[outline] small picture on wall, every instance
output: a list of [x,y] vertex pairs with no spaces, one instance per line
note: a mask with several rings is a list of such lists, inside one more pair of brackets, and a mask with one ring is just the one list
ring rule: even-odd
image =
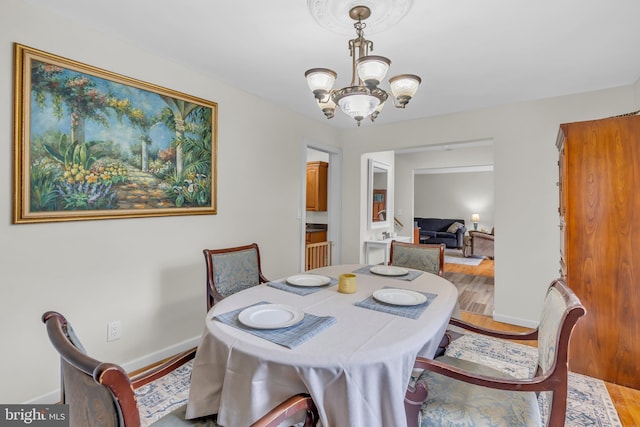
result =
[[217,104],[212,102],[123,76],[15,43],[14,144],[14,196],[13,223],[23,223],[162,216],[216,214],[216,166]]

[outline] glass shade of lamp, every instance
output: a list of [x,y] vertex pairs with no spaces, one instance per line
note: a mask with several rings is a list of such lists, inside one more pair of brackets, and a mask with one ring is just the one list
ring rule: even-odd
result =
[[475,213],[471,215],[471,220],[474,224],[474,230],[477,230],[479,220],[480,220],[479,214]]
[[332,96],[333,99],[344,113],[348,115],[357,121],[359,127],[362,119],[369,116],[376,111],[380,104],[385,102],[388,95],[384,90],[378,88],[371,90],[364,86],[352,86],[333,91]]
[[337,77],[337,73],[332,70],[324,68],[314,68],[306,71],[305,76],[308,86],[318,101],[326,101],[327,96],[331,90]]
[[390,88],[398,107],[404,108],[406,105],[415,94],[421,82],[421,78],[418,76],[410,74],[404,74],[396,76],[389,79]]
[[391,64],[391,61],[385,57],[373,55],[369,55],[358,58],[355,62],[358,76],[363,83],[370,89],[375,89],[385,77],[388,70]]

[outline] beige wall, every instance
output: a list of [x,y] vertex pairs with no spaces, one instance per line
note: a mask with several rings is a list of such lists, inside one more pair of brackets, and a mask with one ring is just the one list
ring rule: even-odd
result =
[[[256,242],[260,245],[264,274],[274,278],[297,272],[301,263],[299,241],[303,241],[299,217],[302,177],[303,141],[335,146],[337,132],[318,121],[312,121],[212,79],[209,75],[136,49],[133,44],[94,30],[85,23],[72,22],[31,7],[26,1],[4,0],[0,17],[0,62],[4,70],[0,74],[0,128],[3,154],[0,159],[0,199],[4,208],[0,212],[0,322],[2,329],[2,351],[0,357],[0,403],[19,403],[50,393],[59,387],[59,364],[40,320],[43,311],[55,309],[68,316],[91,353],[104,359],[133,367],[150,357],[175,350],[176,346],[195,345],[202,331],[205,311],[203,248],[228,246]],[[218,153],[218,214],[214,216],[193,216],[39,224],[11,225],[12,117],[12,42],[17,42],[112,71],[216,102],[219,106]],[[112,320],[122,320],[123,337],[117,341],[106,343],[106,324]]]

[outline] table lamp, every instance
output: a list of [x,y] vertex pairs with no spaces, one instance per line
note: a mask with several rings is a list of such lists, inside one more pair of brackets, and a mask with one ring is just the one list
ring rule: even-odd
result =
[[477,230],[479,220],[480,220],[479,214],[475,213],[471,215],[471,220],[474,224],[474,230]]

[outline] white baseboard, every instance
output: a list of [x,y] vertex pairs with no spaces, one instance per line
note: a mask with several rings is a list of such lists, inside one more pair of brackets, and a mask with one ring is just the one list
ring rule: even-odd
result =
[[[195,337],[165,348],[125,363],[120,365],[125,371],[130,372],[143,368],[164,359],[197,346],[200,340],[200,336]],[[60,399],[60,389],[57,389],[24,402],[24,404],[52,404],[58,402]]]
[[525,319],[509,316],[498,314],[494,311],[493,316],[494,320],[499,322],[530,328],[538,328],[538,322],[533,321]]

